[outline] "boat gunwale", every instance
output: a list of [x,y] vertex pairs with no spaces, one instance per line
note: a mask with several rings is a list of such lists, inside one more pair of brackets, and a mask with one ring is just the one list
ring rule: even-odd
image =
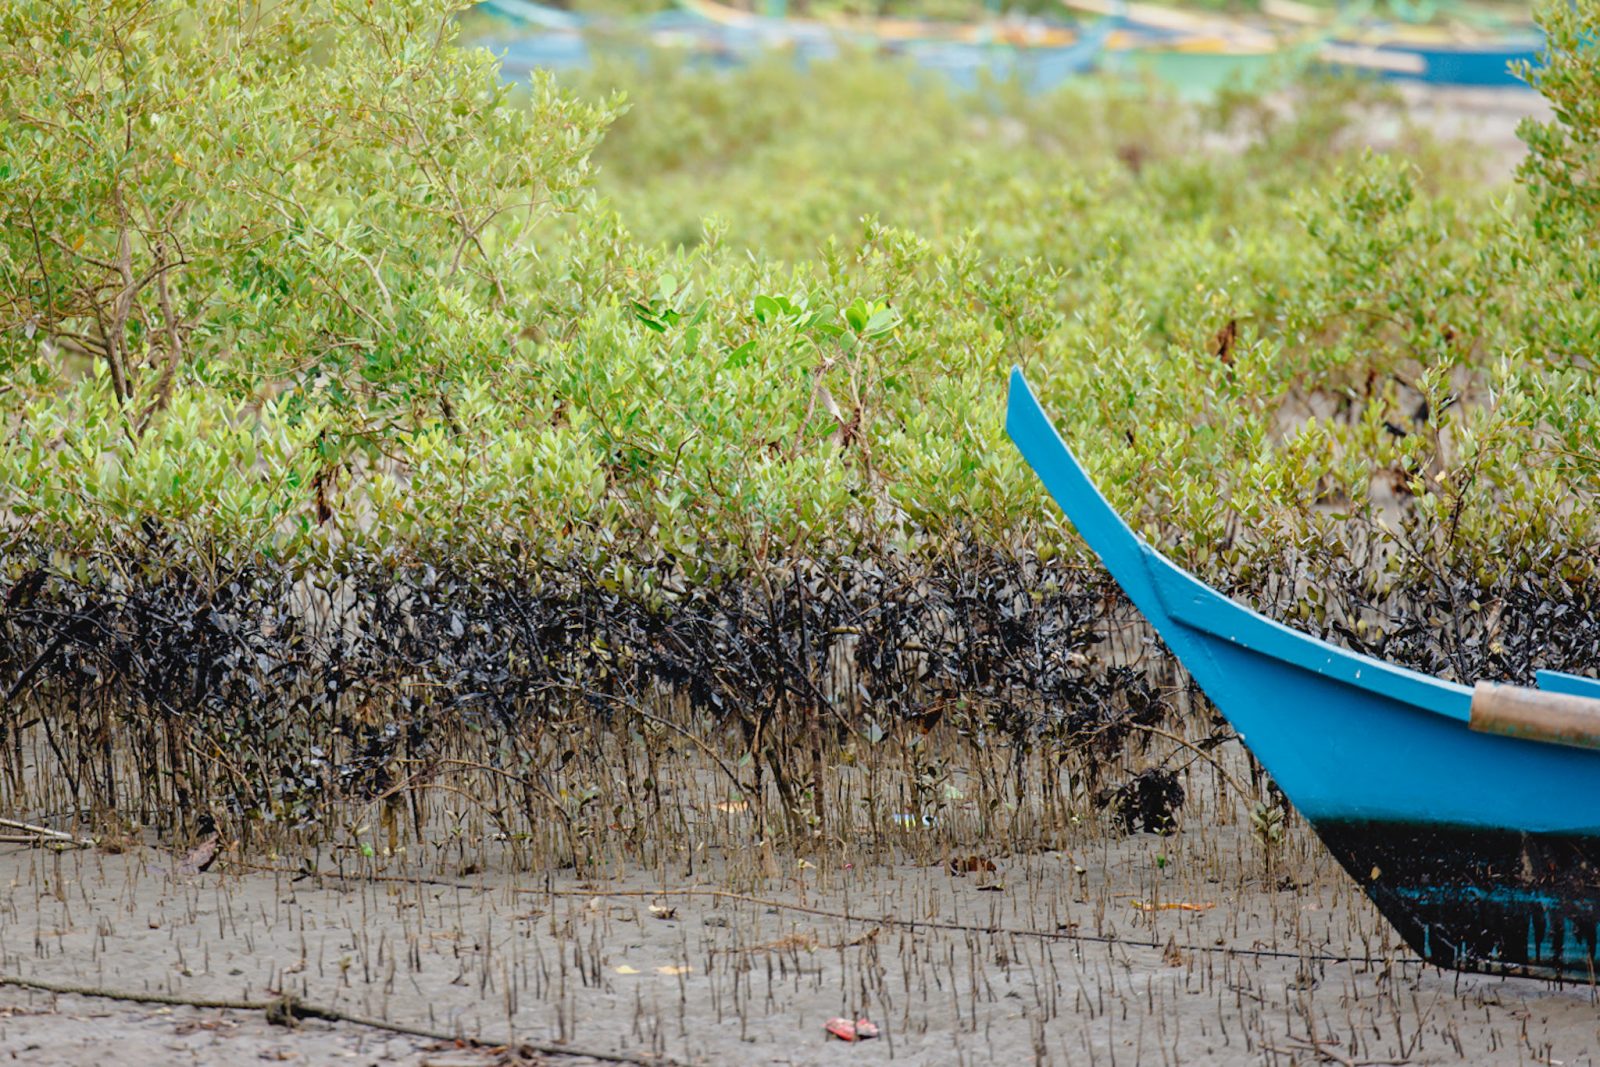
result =
[[1536,672],[1536,688],[1549,692],[1600,699],[1600,679],[1593,678],[1554,670],[1541,669]]
[[[1465,724],[1470,720],[1471,688],[1345,649],[1291,628],[1221,594],[1161,554],[1133,532],[1084,470],[1041,406],[1020,367],[1012,368],[1006,429],[1053,498],[1132,601],[1170,645],[1174,626],[1194,636],[1201,649],[1205,638],[1221,639],[1260,655],[1349,686]],[[1182,661],[1187,650],[1174,649]]]

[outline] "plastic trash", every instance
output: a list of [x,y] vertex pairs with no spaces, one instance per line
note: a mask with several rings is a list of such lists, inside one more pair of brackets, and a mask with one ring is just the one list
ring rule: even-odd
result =
[[841,1017],[829,1019],[825,1026],[827,1033],[843,1041],[852,1042],[879,1037],[879,1031],[876,1025],[863,1017],[854,1021]]

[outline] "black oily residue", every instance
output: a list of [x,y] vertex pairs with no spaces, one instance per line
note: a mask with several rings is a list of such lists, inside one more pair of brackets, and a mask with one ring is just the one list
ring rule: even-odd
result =
[[[623,580],[624,564],[501,555],[399,562],[351,553],[304,571],[257,557],[204,574],[151,533],[145,543],[88,556],[74,578],[49,567],[49,545],[20,538],[0,542],[0,574],[22,575],[0,591],[0,690],[16,697],[0,730],[44,730],[74,804],[103,811],[126,809],[162,826],[165,812],[208,810],[301,823],[317,819],[331,800],[374,798],[404,787],[404,770],[464,747],[545,775],[529,740],[541,723],[582,718],[607,731],[638,724],[632,713],[677,699],[744,738],[752,789],[771,782],[791,812],[802,804],[805,725],[818,720],[841,741],[850,722],[929,725],[945,717],[963,735],[999,735],[1021,749],[1052,745],[1112,757],[1125,736],[1121,716],[1158,717],[1167,711],[1139,670],[1106,668],[1091,652],[1107,631],[1127,623],[1126,609],[1102,577],[967,545],[935,564],[917,560],[806,559],[770,569],[762,582],[740,573],[712,574],[690,585],[669,559],[623,561],[651,579],[648,590]],[[1124,709],[1087,720],[1077,709]],[[844,667],[850,684],[830,681]]]
[[1175,772],[1162,768],[1148,768],[1108,794],[1110,805],[1125,832],[1130,833],[1140,830],[1151,833],[1166,833],[1175,828],[1177,813],[1185,801],[1185,791]]
[[[474,752],[543,777],[581,754],[574,744],[549,767],[535,759],[539,724],[582,720],[608,731],[638,726],[637,712],[677,701],[743,738],[751,789],[776,788],[785,811],[800,811],[813,744],[842,741],[869,722],[890,734],[943,724],[976,743],[1075,754],[1085,795],[1118,805],[1127,828],[1169,829],[1182,794],[1167,769],[1106,790],[1129,745],[1172,717],[1171,660],[1145,656],[1132,665],[1109,656],[1103,639],[1138,622],[1108,577],[1060,557],[1048,563],[967,540],[937,554],[802,558],[769,563],[760,575],[740,570],[700,572],[692,581],[669,555],[544,558],[486,535],[478,548],[438,548],[429,560],[348,551],[305,567],[174,544],[151,522],[140,537],[63,558],[53,543],[12,528],[0,534],[0,752],[20,752],[19,734],[44,733],[48,758],[35,772],[60,778],[77,807],[107,811],[128,807],[142,822],[171,827],[169,812],[208,810],[304,823],[321,817],[329,802],[383,796],[441,752]],[[1418,571],[1395,587],[1388,626],[1354,635],[1336,622],[1362,610],[1360,563],[1334,559],[1320,584],[1329,605],[1327,639],[1417,669],[1459,678],[1526,679],[1537,666],[1592,671],[1600,660],[1600,592],[1573,586],[1556,556],[1546,570],[1491,589],[1446,571]],[[1288,564],[1237,593],[1269,612],[1295,587]],[[0,772],[18,776],[21,758],[0,760]],[[1444,612],[1456,622],[1448,628],[1427,623]],[[1495,641],[1481,639],[1492,609]]]
[[1440,967],[1593,981],[1599,966],[1596,935],[1600,935],[1600,837],[1576,834],[1537,834],[1518,831],[1396,822],[1319,820],[1313,828],[1415,952]]

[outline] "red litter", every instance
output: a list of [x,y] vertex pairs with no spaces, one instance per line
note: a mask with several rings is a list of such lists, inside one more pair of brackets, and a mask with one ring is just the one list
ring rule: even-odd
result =
[[851,1042],[879,1037],[879,1028],[864,1017],[855,1021],[840,1017],[831,1018],[824,1026],[828,1033],[844,1041]]

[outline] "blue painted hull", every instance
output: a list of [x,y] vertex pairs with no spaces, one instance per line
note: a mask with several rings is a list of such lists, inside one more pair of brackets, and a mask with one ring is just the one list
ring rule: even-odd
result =
[[[1054,430],[1019,372],[1013,372],[1007,429],[1025,458],[1119,584],[1350,873],[1418,953],[1444,967],[1589,980],[1596,969],[1595,936],[1600,900],[1600,752],[1469,731],[1471,689],[1338,648],[1280,625],[1212,591],[1140,540],[1111,509]],[[1580,690],[1593,681],[1571,679]]]
[[[1386,79],[1446,86],[1506,88],[1529,88],[1528,84],[1512,72],[1511,64],[1526,62],[1538,68],[1544,44],[1539,38],[1522,41],[1460,46],[1379,45],[1368,48],[1348,43],[1342,47],[1366,52],[1381,61],[1390,61],[1393,68],[1380,73]],[[1337,68],[1342,65],[1334,61],[1331,66]]]
[[577,13],[539,3],[534,0],[479,0],[478,8],[491,14],[521,24],[539,26],[547,29],[573,31],[581,29],[587,24],[587,20]]

